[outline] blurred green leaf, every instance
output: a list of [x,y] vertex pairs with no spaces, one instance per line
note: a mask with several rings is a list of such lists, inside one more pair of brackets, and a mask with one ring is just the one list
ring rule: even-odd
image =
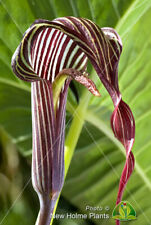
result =
[[117,30],[123,39],[123,37],[124,35],[129,32],[129,31],[137,22],[145,13],[151,6],[151,1],[149,0],[145,0],[141,1],[139,0],[135,0],[131,6],[127,11],[121,20],[119,20],[119,21],[116,28],[117,28]]

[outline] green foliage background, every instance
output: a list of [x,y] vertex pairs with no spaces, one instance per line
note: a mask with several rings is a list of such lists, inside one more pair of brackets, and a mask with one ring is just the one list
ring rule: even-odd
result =
[[[16,78],[13,74],[11,68],[11,59],[12,55],[19,43],[25,30],[32,24],[35,19],[40,18],[51,20],[54,18],[62,16],[77,16],[89,18],[94,21],[101,27],[110,26],[116,29],[119,33],[123,42],[123,50],[119,67],[119,84],[123,98],[130,106],[134,114],[136,122],[136,138],[133,150],[136,161],[135,166],[135,170],[131,178],[125,191],[123,199],[129,201],[135,209],[137,214],[137,220],[128,222],[130,224],[134,224],[149,225],[151,220],[151,104],[151,65],[150,61],[151,51],[151,24],[150,20],[151,10],[151,0],[42,0],[0,0],[0,224],[12,225],[16,224],[21,225],[33,225],[39,208],[37,197],[32,188],[30,176],[31,156],[31,120],[30,97],[30,86]],[[109,212],[104,209],[99,213],[109,213],[110,217],[115,204],[119,181],[121,173],[125,160],[125,153],[123,148],[119,142],[114,138],[110,126],[110,116],[113,110],[113,106],[109,96],[100,82],[94,74],[94,70],[90,69],[101,93],[102,97],[98,98],[91,97],[88,105],[83,116],[84,125],[76,147],[76,151],[72,160],[62,193],[58,208],[58,213],[88,213],[85,209],[85,205],[95,206],[110,207]],[[53,223],[61,225],[68,224],[72,225],[103,224],[111,225],[115,223],[113,219],[105,220],[92,219],[83,220],[58,220]],[[70,124],[78,106],[70,89],[68,98],[67,111],[68,109],[66,131],[68,132]],[[83,92],[83,88],[79,85],[77,86],[80,96]]]

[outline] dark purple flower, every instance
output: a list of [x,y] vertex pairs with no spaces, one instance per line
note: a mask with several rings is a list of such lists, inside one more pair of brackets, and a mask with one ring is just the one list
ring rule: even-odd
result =
[[65,107],[68,87],[71,79],[74,79],[88,88],[94,95],[99,96],[99,93],[94,84],[88,77],[86,71],[87,59],[89,59],[96,71],[101,81],[107,90],[111,97],[115,108],[111,118],[111,126],[115,136],[124,146],[126,150],[126,161],[119,185],[119,190],[117,200],[117,204],[121,201],[123,192],[126,184],[134,168],[134,157],[131,151],[133,145],[135,133],[135,124],[132,112],[129,107],[122,99],[118,84],[118,64],[122,48],[122,43],[120,37],[113,28],[100,28],[94,23],[87,19],[71,17],[63,17],[52,21],[42,20],[37,20],[26,32],[12,59],[12,65],[14,73],[21,79],[27,81],[32,82],[32,110],[33,132],[33,149],[32,172],[32,179],[34,188],[38,194],[40,201],[41,208],[37,222],[37,225],[46,225],[50,223],[50,215],[53,211],[54,206],[57,199],[62,188],[64,179],[64,139],[65,117]]

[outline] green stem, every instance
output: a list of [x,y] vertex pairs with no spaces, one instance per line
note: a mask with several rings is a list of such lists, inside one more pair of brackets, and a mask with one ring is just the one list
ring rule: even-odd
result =
[[73,120],[69,131],[65,142],[65,176],[65,178],[68,171],[71,161],[74,151],[80,135],[85,119],[85,116],[87,109],[90,97],[91,97],[91,94],[87,92],[87,89],[83,96],[81,100],[79,105],[75,111],[73,116]]

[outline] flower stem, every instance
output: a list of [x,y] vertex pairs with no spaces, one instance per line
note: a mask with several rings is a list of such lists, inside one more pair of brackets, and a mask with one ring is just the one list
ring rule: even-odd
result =
[[87,110],[87,108],[91,94],[87,92],[87,90],[85,91],[82,97],[79,105],[75,111],[73,116],[73,120],[65,142],[65,147],[66,145],[65,152],[65,177],[67,173],[69,168],[74,151],[80,135],[85,119],[85,114]]
[[40,196],[40,209],[37,220],[35,225],[49,225],[51,220],[53,216],[53,212],[56,204],[57,199],[53,199],[55,200],[48,198],[48,196]]

